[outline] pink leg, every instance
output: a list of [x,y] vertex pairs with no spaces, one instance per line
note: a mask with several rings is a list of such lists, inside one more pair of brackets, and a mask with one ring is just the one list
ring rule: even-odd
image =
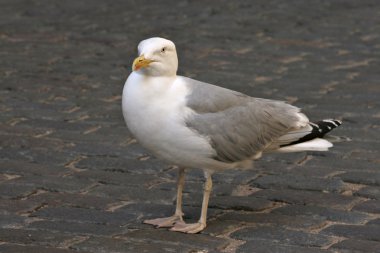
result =
[[209,200],[210,195],[212,187],[212,182],[211,173],[207,171],[205,172],[206,180],[204,186],[204,190],[202,206],[201,215],[199,221],[196,223],[187,224],[183,222],[178,222],[169,230],[173,231],[176,231],[186,233],[197,233],[203,230],[206,226],[207,212]]
[[184,185],[185,175],[185,169],[181,168],[179,168],[179,172],[177,184],[177,192],[176,207],[175,214],[169,217],[152,219],[148,220],[144,220],[144,223],[153,225],[159,228],[160,227],[170,227],[174,226],[175,223],[179,222],[179,223],[183,222],[183,217],[182,219],[183,214],[182,209],[182,194]]

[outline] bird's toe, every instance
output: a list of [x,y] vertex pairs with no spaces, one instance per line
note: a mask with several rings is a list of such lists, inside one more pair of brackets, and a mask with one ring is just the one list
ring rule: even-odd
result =
[[153,225],[159,228],[164,227],[170,227],[174,226],[177,222],[181,222],[182,221],[182,217],[181,216],[173,215],[173,216],[162,218],[158,218],[154,219],[144,220],[144,223],[147,224]]
[[189,233],[194,234],[199,232],[203,230],[206,226],[206,224],[200,223],[201,222],[187,224],[183,222],[178,222],[174,224],[174,226],[169,230],[178,232]]

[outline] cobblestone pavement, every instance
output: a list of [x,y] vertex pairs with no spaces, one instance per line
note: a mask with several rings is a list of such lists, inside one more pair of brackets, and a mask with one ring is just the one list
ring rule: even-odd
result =
[[[111,1],[89,0],[82,1],[4,0],[0,2],[1,83],[0,128],[1,149],[0,194],[0,252],[74,253],[79,252],[198,252],[320,253],[380,252],[380,63],[380,4],[377,0],[255,1],[131,1],[117,0]],[[151,156],[130,136],[123,122],[120,105],[122,88],[140,39],[161,35],[176,42],[179,53],[181,74],[227,87],[255,96],[284,100],[303,108],[312,120],[333,117],[345,121],[333,134],[349,137],[351,141],[339,143],[328,153],[305,153],[264,156],[250,171],[228,171],[215,175],[215,186],[209,209],[209,224],[204,232],[194,235],[175,233],[142,224],[143,219],[171,214],[174,208],[176,170]],[[184,208],[188,221],[199,216],[203,180],[200,171],[192,171],[187,177]]]

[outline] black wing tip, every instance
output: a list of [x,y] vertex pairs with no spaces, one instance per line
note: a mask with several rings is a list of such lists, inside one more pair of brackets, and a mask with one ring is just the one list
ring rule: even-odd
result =
[[323,137],[324,135],[342,124],[342,121],[334,119],[324,119],[324,120],[313,123],[311,123],[309,124],[313,127],[313,131],[311,132],[315,132],[318,133],[319,137]]
[[309,124],[312,128],[311,132],[308,134],[297,140],[287,144],[279,146],[282,147],[288,146],[308,141],[317,138],[323,138],[326,134],[342,124],[342,121],[334,119],[324,119],[324,120],[313,123],[314,122],[309,122]]
[[[322,122],[329,123],[334,125],[333,129],[334,128],[339,126],[343,123],[342,122],[341,120],[333,119],[325,119],[319,122]],[[317,124],[319,123],[318,121]]]

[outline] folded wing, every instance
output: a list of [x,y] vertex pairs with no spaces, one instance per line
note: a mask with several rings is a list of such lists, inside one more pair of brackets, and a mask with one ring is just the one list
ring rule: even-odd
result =
[[187,106],[191,108],[194,112],[186,121],[187,126],[191,128],[199,134],[208,138],[217,155],[214,159],[225,162],[235,162],[254,158],[270,147],[276,140],[290,132],[302,129],[308,126],[309,121],[305,115],[300,113],[300,109],[284,102],[250,97],[240,93],[209,84],[193,80],[188,78],[183,78],[191,93],[187,98]]

